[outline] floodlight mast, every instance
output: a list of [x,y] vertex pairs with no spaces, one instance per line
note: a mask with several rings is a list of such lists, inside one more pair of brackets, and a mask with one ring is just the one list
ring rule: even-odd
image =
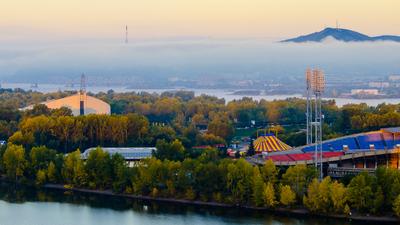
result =
[[319,167],[319,178],[321,181],[323,177],[323,173],[322,150],[322,127],[323,123],[322,108],[322,100],[321,96],[325,89],[325,80],[324,73],[318,69],[313,69],[311,77],[311,88],[313,92],[315,97],[314,114],[314,132],[315,154],[315,165],[317,169]]

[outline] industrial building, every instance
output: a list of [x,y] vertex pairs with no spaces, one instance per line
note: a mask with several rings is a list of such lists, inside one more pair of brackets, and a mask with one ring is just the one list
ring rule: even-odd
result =
[[[108,115],[111,114],[111,108],[109,104],[101,100],[91,96],[88,96],[86,92],[86,79],[84,75],[82,75],[81,80],[81,87],[78,93],[74,95],[63,98],[40,103],[46,105],[50,109],[57,109],[62,107],[66,107],[72,110],[74,116],[82,115],[95,114],[104,114]],[[33,105],[23,108],[23,110],[27,110],[32,109],[34,105]]]
[[[62,107],[66,107],[72,110],[74,116],[82,115],[95,114],[104,114],[108,115],[111,114],[111,109],[109,104],[103,101],[98,99],[91,96],[87,96],[86,93],[83,97],[83,99],[79,93],[78,94],[59,99],[49,101],[40,103],[46,105],[50,109],[57,109]],[[32,109],[34,105],[30,105],[22,110],[27,110]]]

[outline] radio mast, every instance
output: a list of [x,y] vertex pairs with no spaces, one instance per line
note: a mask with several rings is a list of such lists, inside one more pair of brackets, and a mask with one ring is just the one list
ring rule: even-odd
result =
[[128,27],[126,24],[125,37],[125,43],[128,44]]

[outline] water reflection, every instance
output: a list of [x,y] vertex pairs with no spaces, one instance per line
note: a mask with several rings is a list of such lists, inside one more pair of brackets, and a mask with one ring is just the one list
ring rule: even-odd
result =
[[230,209],[214,207],[187,206],[181,204],[161,203],[128,199],[124,198],[89,194],[75,193],[66,193],[62,191],[48,190],[3,184],[0,184],[0,211],[1,225],[22,224],[60,225],[71,224],[94,224],[98,225],[107,224],[140,224],[149,225],[160,224],[173,225],[188,224],[192,225],[203,224],[213,224],[217,225],[234,224],[267,225],[332,225],[337,224],[344,225],[357,224],[342,220],[325,219],[323,218],[301,217],[289,215],[277,215],[267,212],[257,212],[241,209]]

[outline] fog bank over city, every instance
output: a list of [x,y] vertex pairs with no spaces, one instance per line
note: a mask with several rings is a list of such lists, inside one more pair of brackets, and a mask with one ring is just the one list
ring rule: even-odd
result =
[[198,80],[231,79],[235,80],[252,79],[302,78],[306,67],[318,67],[324,70],[328,79],[341,80],[373,77],[377,79],[386,77],[392,74],[400,74],[400,44],[391,42],[346,43],[328,40],[322,43],[312,43],[300,44],[280,43],[276,40],[258,38],[240,39],[221,39],[187,37],[155,40],[130,40],[127,44],[119,40],[93,41],[83,40],[79,41],[47,43],[43,41],[36,44],[13,43],[7,40],[0,39],[3,43],[0,48],[0,82],[13,82],[68,83],[78,81],[80,73],[86,73],[95,83],[126,84],[155,80],[181,79]]

